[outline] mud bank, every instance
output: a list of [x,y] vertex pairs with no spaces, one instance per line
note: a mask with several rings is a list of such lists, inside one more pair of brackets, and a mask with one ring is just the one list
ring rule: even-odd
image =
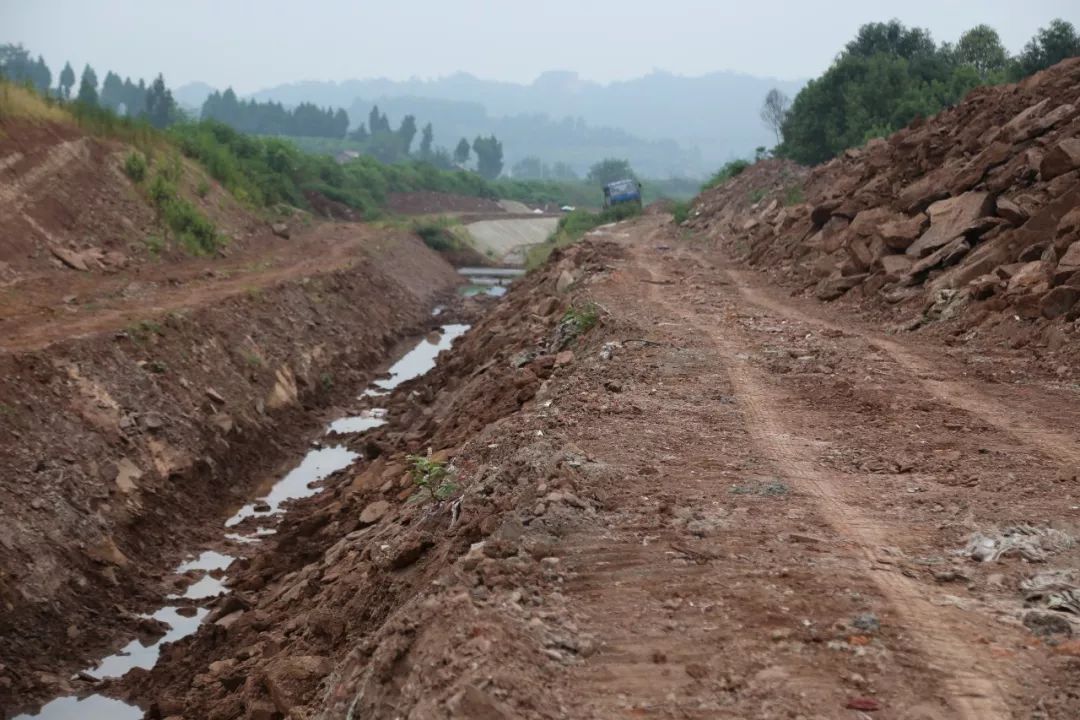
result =
[[426,332],[436,323],[430,309],[461,281],[451,267],[413,238],[398,235],[363,244],[350,267],[245,292],[208,306],[156,315],[148,307],[146,319],[113,333],[69,340],[38,351],[0,355],[0,604],[0,717],[9,715],[47,697],[79,690],[67,677],[125,643],[136,632],[161,633],[137,615],[159,606],[174,566],[191,548],[220,537],[222,522],[243,505],[249,491],[279,469],[282,459],[296,453],[321,408],[364,386],[403,337]]

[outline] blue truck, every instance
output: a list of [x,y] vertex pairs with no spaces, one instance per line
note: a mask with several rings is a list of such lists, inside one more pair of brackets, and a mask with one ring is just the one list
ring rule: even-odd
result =
[[605,209],[626,204],[635,204],[640,208],[642,204],[641,183],[634,179],[624,179],[606,184],[603,188],[604,200],[603,206]]

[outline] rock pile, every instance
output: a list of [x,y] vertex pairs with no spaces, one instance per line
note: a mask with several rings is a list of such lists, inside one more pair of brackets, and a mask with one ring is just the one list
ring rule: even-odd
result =
[[890,303],[922,301],[926,310],[958,309],[970,303],[984,303],[989,311],[1007,312],[1028,319],[1077,319],[1080,311],[1080,59],[1074,57],[1017,84],[976,89],[962,103],[928,120],[918,120],[886,139],[876,139],[808,172],[778,159],[759,163],[725,185],[701,194],[687,224],[720,241],[752,264],[766,265],[803,282],[819,299],[829,301],[856,290],[864,297],[879,297]]

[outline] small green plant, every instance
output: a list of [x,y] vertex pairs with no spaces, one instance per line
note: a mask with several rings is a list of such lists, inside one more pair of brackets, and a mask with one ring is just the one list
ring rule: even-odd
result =
[[151,320],[145,320],[129,325],[126,329],[128,336],[135,342],[140,344],[146,341],[155,335],[160,336],[164,334],[164,330],[161,324]]
[[147,363],[146,368],[149,372],[156,374],[163,374],[167,371],[167,367],[165,363],[159,360],[154,360]]
[[243,354],[243,358],[248,365],[252,367],[262,367],[265,363],[262,357],[258,354],[252,351],[248,351]]
[[752,204],[758,203],[763,200],[767,193],[765,189],[755,189],[749,193],[749,199]]
[[332,389],[334,383],[332,375],[325,372],[320,375],[320,385],[324,391],[328,391]]
[[678,201],[672,207],[672,215],[676,224],[681,224],[689,218],[690,205],[691,205],[689,201]]
[[133,182],[140,183],[145,179],[148,167],[146,159],[142,153],[133,150],[127,156],[124,163],[124,171]]
[[411,465],[410,470],[410,475],[414,484],[423,491],[427,491],[429,500],[436,501],[444,500],[456,493],[458,488],[450,479],[450,471],[445,462],[437,461],[427,457],[416,455],[410,455],[407,459]]
[[205,199],[209,193],[210,189],[210,186],[207,180],[201,179],[197,185],[195,191],[198,197]]
[[145,240],[145,244],[152,255],[158,255],[164,251],[165,247],[165,241],[160,235],[150,235]]
[[598,307],[593,303],[586,303],[580,307],[572,305],[565,313],[562,319],[561,323],[573,323],[579,330],[579,334],[587,331],[593,327],[597,323],[599,316]]

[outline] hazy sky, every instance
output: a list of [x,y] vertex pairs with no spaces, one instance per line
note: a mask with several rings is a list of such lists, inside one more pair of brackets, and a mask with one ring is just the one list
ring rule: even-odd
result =
[[434,77],[462,70],[487,78],[528,82],[545,69],[575,70],[588,79],[603,81],[639,76],[657,68],[689,76],[722,69],[789,79],[818,75],[862,23],[897,17],[906,24],[928,27],[937,40],[954,40],[962,31],[982,21],[996,27],[1010,51],[1018,51],[1037,29],[1058,16],[1080,25],[1079,0],[891,0],[836,0],[827,3],[804,0],[458,0],[261,0],[0,0],[0,42],[21,42],[36,54],[43,54],[56,74],[66,59],[78,70],[89,61],[101,76],[108,68],[137,78],[163,72],[170,87],[198,80],[247,92],[275,84],[306,79],[339,80],[355,77]]

